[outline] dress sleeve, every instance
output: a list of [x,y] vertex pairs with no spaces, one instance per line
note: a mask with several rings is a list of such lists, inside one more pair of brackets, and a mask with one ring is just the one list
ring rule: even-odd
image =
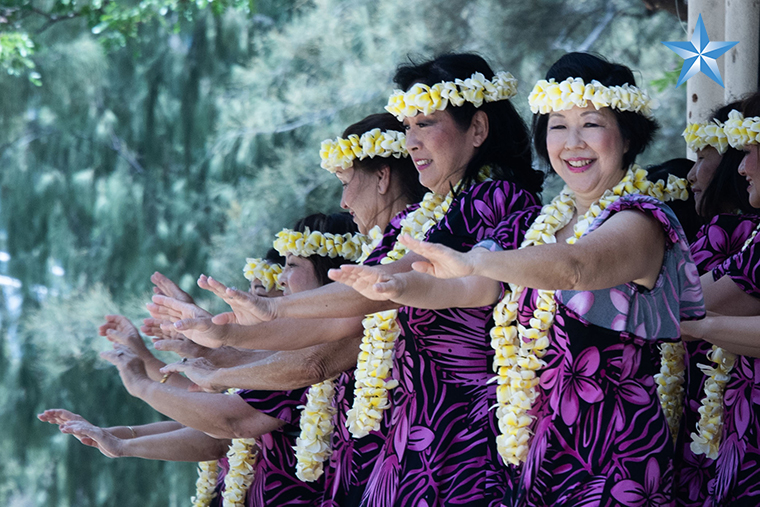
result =
[[757,234],[747,248],[734,255],[728,263],[725,272],[744,292],[756,298],[760,298],[760,234]]
[[279,419],[287,423],[295,425],[299,424],[300,414],[298,407],[305,404],[306,400],[306,388],[287,391],[240,390],[238,394],[241,398],[254,408],[269,416]]
[[727,266],[723,266],[732,256],[738,252],[749,237],[760,219],[756,215],[718,214],[708,223],[701,227],[690,249],[700,275],[717,269],[718,278],[723,275]]

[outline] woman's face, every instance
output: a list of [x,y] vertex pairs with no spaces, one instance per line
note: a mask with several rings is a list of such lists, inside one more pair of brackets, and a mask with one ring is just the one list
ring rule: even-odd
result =
[[745,154],[738,168],[740,174],[746,178],[749,184],[747,188],[749,195],[749,202],[755,208],[760,208],[760,150],[758,145],[752,144],[744,149]]
[[709,146],[697,151],[697,160],[687,175],[687,179],[691,185],[695,200],[696,209],[698,213],[700,212],[703,193],[708,187],[714,176],[717,168],[720,163],[722,156],[715,148]]
[[403,120],[406,132],[406,146],[419,173],[419,180],[422,185],[435,192],[444,195],[463,177],[468,163],[487,136],[487,120],[485,136],[477,127],[474,120],[465,132],[460,129],[449,112],[445,110],[426,115],[418,114],[413,117],[408,117]]
[[342,170],[335,172],[342,185],[341,208],[349,211],[362,234],[367,234],[370,229],[376,225],[380,213],[388,206],[379,190],[378,183],[379,179],[369,172],[361,169],[356,169],[352,167]]
[[280,277],[280,284],[284,287],[283,292],[284,296],[313,289],[320,287],[314,266],[311,261],[307,258],[296,256],[291,254],[287,254],[286,259],[286,264]]
[[269,291],[266,290],[264,285],[258,278],[252,278],[250,286],[250,293],[262,297],[279,297],[283,295],[283,292],[275,286]]
[[591,105],[585,108],[575,107],[569,110],[551,113],[548,120],[546,141],[548,154],[552,167],[568,186],[576,195],[577,202],[587,207],[600,198],[604,191],[611,188],[619,182],[624,174],[622,166],[628,143],[623,139],[614,114],[609,108],[596,109]]

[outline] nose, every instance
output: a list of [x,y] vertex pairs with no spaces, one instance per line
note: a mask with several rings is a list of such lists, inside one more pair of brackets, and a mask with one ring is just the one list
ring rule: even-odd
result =
[[342,194],[341,193],[340,207],[343,209],[348,210],[349,208],[346,201],[346,192],[347,186],[343,187]]
[[565,148],[570,149],[581,148],[585,146],[585,142],[583,139],[580,129],[571,127],[567,127],[567,136],[565,142]]
[[697,173],[697,163],[696,161],[690,170],[687,175],[687,179],[691,186],[693,186],[697,179],[696,175]]
[[412,152],[417,150],[421,147],[421,143],[419,137],[414,129],[410,128],[406,132],[406,143],[407,151]]
[[749,154],[745,152],[745,154],[740,163],[738,167],[738,171],[740,175],[746,177],[746,170],[745,165]]

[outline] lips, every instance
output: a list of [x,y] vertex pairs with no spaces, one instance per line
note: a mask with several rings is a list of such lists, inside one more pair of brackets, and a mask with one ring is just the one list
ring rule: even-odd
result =
[[428,167],[432,162],[432,160],[430,159],[414,159],[414,163],[418,171],[422,171]]
[[581,173],[589,169],[589,168],[593,163],[596,159],[585,158],[575,157],[577,158],[564,159],[565,164],[569,171],[573,173]]

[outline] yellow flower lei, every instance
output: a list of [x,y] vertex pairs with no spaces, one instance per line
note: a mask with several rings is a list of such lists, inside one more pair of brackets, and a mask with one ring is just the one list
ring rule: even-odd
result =
[[735,149],[742,149],[746,146],[752,144],[760,144],[760,117],[753,117],[745,118],[742,113],[736,110],[732,110],[728,115],[728,119],[724,125],[724,130],[728,139],[728,143]]
[[258,455],[259,450],[255,439],[233,439],[227,454],[229,465],[229,470],[224,479],[225,489],[223,493],[223,507],[238,507],[244,505],[248,490],[253,481],[254,475],[254,470],[253,466]]
[[550,112],[567,110],[573,107],[587,107],[589,101],[597,110],[603,107],[610,107],[619,111],[629,111],[639,113],[647,117],[652,117],[652,110],[657,107],[656,101],[650,98],[647,92],[637,87],[626,84],[622,86],[606,86],[595,80],[586,85],[582,79],[570,77],[558,83],[553,79],[538,81],[529,95],[529,102],[530,108],[533,113],[545,114]]
[[350,261],[357,261],[363,254],[363,245],[370,243],[371,239],[364,235],[347,233],[340,235],[315,231],[311,232],[307,227],[304,232],[299,232],[288,229],[284,229],[277,234],[273,247],[283,256],[289,253],[301,257],[308,257],[312,255],[318,255],[333,258],[340,256]]
[[[354,402],[347,415],[347,425],[354,438],[363,438],[371,431],[379,429],[384,410],[388,408],[388,391],[398,385],[397,381],[390,379],[396,340],[400,333],[396,320],[398,313],[396,309],[368,315],[363,321],[364,332],[355,375]],[[445,197],[430,191],[424,197],[419,208],[406,216],[400,223],[401,229],[400,234],[407,234],[418,240],[423,240],[427,231],[441,220],[449,209],[454,197],[454,191],[450,191]],[[397,242],[389,253],[379,263],[386,264],[402,258],[409,251],[405,246]],[[485,166],[478,175],[475,181],[482,182],[490,178],[491,167]],[[458,189],[461,184],[461,180],[453,188]]]
[[[491,345],[495,351],[493,367],[497,374],[497,416],[499,423],[500,434],[497,438],[498,450],[504,462],[518,465],[526,459],[530,440],[530,426],[535,417],[529,413],[538,395],[539,370],[547,365],[542,359],[550,343],[548,333],[553,323],[556,310],[553,290],[539,290],[537,304],[528,328],[516,322],[519,303],[524,288],[510,283],[510,290],[494,309],[495,326],[491,330]],[[666,184],[661,181],[653,183],[646,179],[647,172],[634,164],[617,185],[603,194],[574,225],[574,235],[567,239],[567,243],[574,244],[605,209],[625,194],[642,193],[661,199],[685,199],[688,194],[688,184],[685,180],[673,178]],[[555,233],[571,222],[575,209],[574,193],[565,187],[561,193],[546,205],[526,233],[520,248],[556,242]],[[674,403],[667,398],[660,401],[670,406]],[[669,371],[678,369],[673,364]],[[668,357],[663,357],[663,361],[670,361]]]
[[346,169],[352,165],[355,159],[362,160],[368,157],[373,158],[377,156],[387,158],[392,156],[396,158],[408,156],[404,132],[391,130],[386,131],[376,128],[361,135],[352,134],[345,139],[339,137],[334,140],[329,139],[322,142],[320,151],[321,167],[333,173],[340,169]]
[[[334,379],[329,379],[311,386],[308,391],[306,404],[301,406],[300,433],[294,448],[297,460],[296,474],[299,479],[305,482],[311,482],[317,480],[323,473],[323,463],[331,454],[331,442],[334,429],[333,417],[335,413],[333,402],[335,393],[334,384]],[[383,233],[379,226],[375,226],[369,232],[367,236],[362,236],[361,243],[361,257],[357,260],[362,263],[382,240]],[[344,255],[355,257],[353,249],[342,249]],[[319,255],[330,255],[327,253]]]
[[492,102],[509,99],[517,93],[517,81],[509,72],[497,72],[491,80],[486,79],[484,75],[479,72],[464,80],[459,79],[435,84],[432,87],[421,83],[414,84],[408,91],[394,90],[389,99],[385,109],[401,121],[406,117],[412,117],[421,112],[424,116],[436,111],[444,110],[449,104],[458,107],[468,101],[478,108],[485,102]]
[[706,123],[689,123],[682,134],[686,142],[689,149],[696,152],[703,149],[707,146],[713,147],[721,154],[725,153],[729,145],[727,136],[724,130],[724,126],[715,118],[712,122]]
[[267,292],[271,291],[275,286],[282,291],[282,287],[279,283],[278,277],[282,272],[282,268],[279,264],[270,262],[265,259],[259,258],[246,258],[246,264],[243,269],[245,278],[250,281],[254,279],[261,281],[264,287]]
[[210,505],[212,499],[216,497],[215,487],[218,476],[218,465],[216,460],[212,461],[200,462],[198,465],[198,478],[196,482],[196,495],[191,497],[192,507],[206,507]]
[[660,372],[654,376],[661,405],[666,416],[673,441],[676,442],[683,408],[685,369],[684,357],[685,351],[682,342],[660,344],[661,358],[661,365]]
[[[695,455],[704,454],[711,459],[717,459],[721,441],[723,420],[723,400],[725,387],[730,378],[730,373],[735,363],[736,355],[720,347],[713,345],[711,351],[707,354],[707,358],[717,364],[713,367],[702,364],[697,365],[707,377],[704,387],[705,396],[702,401],[699,409],[700,417],[697,426],[697,432],[691,432],[692,441],[690,447]],[[749,247],[760,230],[760,225],[758,225],[742,247],[741,252],[743,252]]]

